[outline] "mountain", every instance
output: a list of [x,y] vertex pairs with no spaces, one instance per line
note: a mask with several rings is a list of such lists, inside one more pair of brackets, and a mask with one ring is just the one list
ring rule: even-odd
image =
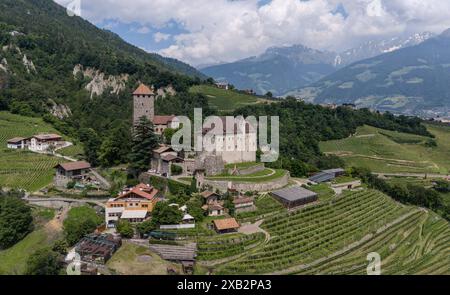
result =
[[427,116],[450,115],[450,29],[438,36],[427,40],[418,45],[383,54],[379,56],[354,63],[299,91],[289,93],[315,103],[353,103],[360,107],[367,107],[382,110],[388,110],[392,112]]
[[206,77],[194,68],[180,61],[155,54],[150,54],[124,41],[117,35],[109,31],[100,29],[80,17],[68,15],[65,8],[50,0],[1,0],[0,5],[0,110],[7,110],[26,115],[40,115],[49,112],[61,118],[71,114],[75,124],[85,124],[89,126],[103,127],[107,124],[92,124],[100,114],[107,120],[127,118],[131,116],[130,94],[140,81],[161,89],[170,85],[178,92],[187,92],[189,87]]
[[315,50],[301,45],[296,45],[289,47],[276,47],[270,48],[261,55],[244,59],[231,63],[212,66],[201,69],[202,73],[212,77],[217,80],[223,80],[234,85],[237,89],[252,89],[261,94],[271,91],[275,95],[281,95],[290,90],[310,84],[335,71],[334,63],[336,55],[334,53]]
[[404,48],[417,45],[435,36],[433,33],[427,32],[422,33],[417,33],[410,35],[392,38],[379,41],[372,40],[362,44],[358,47],[353,48],[345,51],[337,55],[336,61],[338,66],[345,66],[353,63],[358,61],[370,58],[386,53],[395,51]]
[[259,56],[248,58],[230,63],[226,63],[200,68],[203,73],[220,81],[225,81],[234,85],[240,89],[252,89],[261,95],[269,91],[276,95],[282,95],[289,91],[303,87],[315,82],[343,67],[357,61],[373,57],[381,54],[416,45],[432,37],[432,33],[421,33],[402,37],[396,37],[386,40],[367,42],[358,47],[339,53],[315,50],[301,45],[297,45],[286,47],[272,47]]

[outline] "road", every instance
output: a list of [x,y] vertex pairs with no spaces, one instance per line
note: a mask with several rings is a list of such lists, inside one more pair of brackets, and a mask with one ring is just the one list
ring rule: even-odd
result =
[[26,201],[31,203],[36,202],[48,202],[57,201],[71,203],[96,204],[95,205],[105,208],[105,204],[102,202],[97,200],[87,199],[76,199],[59,197],[45,198],[35,198],[27,196],[26,195],[23,199]]
[[434,174],[416,173],[373,173],[373,174],[378,176],[397,177],[408,177],[427,178],[435,178],[450,179],[450,176],[448,175],[438,174]]

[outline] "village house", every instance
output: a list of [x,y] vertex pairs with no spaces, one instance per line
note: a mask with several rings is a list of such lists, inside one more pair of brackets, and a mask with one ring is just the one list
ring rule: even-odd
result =
[[254,211],[256,208],[254,204],[254,199],[251,197],[250,197],[239,196],[234,198],[233,203],[235,208],[235,212],[238,213]]
[[153,210],[157,202],[161,200],[162,196],[158,190],[150,185],[141,183],[133,188],[126,190],[119,194],[116,198],[112,198],[107,201],[105,211],[105,222],[108,228],[112,228],[116,226],[117,222],[122,219],[134,223],[140,223],[147,219]]
[[228,83],[224,82],[218,82],[214,84],[216,85],[215,86],[220,89],[227,90],[229,90],[230,87]]
[[25,149],[26,147],[26,138],[20,137],[17,137],[7,140],[7,148],[12,149]]
[[62,138],[60,135],[54,134],[38,134],[40,135],[35,135],[29,139],[29,149],[32,151],[46,151],[51,147],[55,147],[62,146],[63,142],[62,143]]
[[91,166],[88,162],[82,161],[76,162],[71,162],[60,164],[54,167],[56,170],[56,174],[54,180],[55,186],[64,188],[67,187],[68,183],[72,181],[82,181],[88,178],[91,170]]
[[204,205],[202,206],[202,210],[207,211],[208,216],[221,216],[225,215],[226,211],[224,207],[223,206],[223,201],[220,200],[220,195],[216,193],[208,191],[205,191],[200,194],[203,197],[204,201]]
[[235,232],[239,229],[240,225],[238,223],[235,218],[227,218],[225,219],[219,219],[213,220],[213,225],[216,232],[221,234]]
[[156,134],[161,135],[162,135],[167,128],[176,129],[180,128],[180,122],[178,118],[174,115],[165,116],[155,115],[153,119],[154,130]]
[[43,152],[47,151],[51,147],[57,148],[58,147],[63,147],[65,143],[60,135],[54,134],[39,134],[31,137],[24,138],[22,137],[17,137],[7,140],[7,148],[14,149],[28,149],[32,151],[39,152]]

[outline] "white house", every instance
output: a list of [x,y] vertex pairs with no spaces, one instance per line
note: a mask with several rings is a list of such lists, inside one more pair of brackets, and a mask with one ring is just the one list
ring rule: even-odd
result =
[[14,149],[25,149],[26,145],[26,138],[20,137],[17,137],[7,140],[7,148]]
[[32,136],[29,142],[28,148],[32,151],[47,151],[50,146],[54,146],[55,147],[62,144],[62,138],[60,135],[54,134],[39,134],[39,135]]

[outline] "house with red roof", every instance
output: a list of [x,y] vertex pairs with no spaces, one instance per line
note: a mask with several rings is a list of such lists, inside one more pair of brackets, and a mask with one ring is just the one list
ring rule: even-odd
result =
[[149,217],[157,202],[163,198],[159,190],[150,185],[141,183],[136,186],[121,192],[117,197],[109,199],[106,204],[105,211],[105,221],[108,228],[114,228],[119,220],[126,220],[132,223],[139,223],[144,221]]

